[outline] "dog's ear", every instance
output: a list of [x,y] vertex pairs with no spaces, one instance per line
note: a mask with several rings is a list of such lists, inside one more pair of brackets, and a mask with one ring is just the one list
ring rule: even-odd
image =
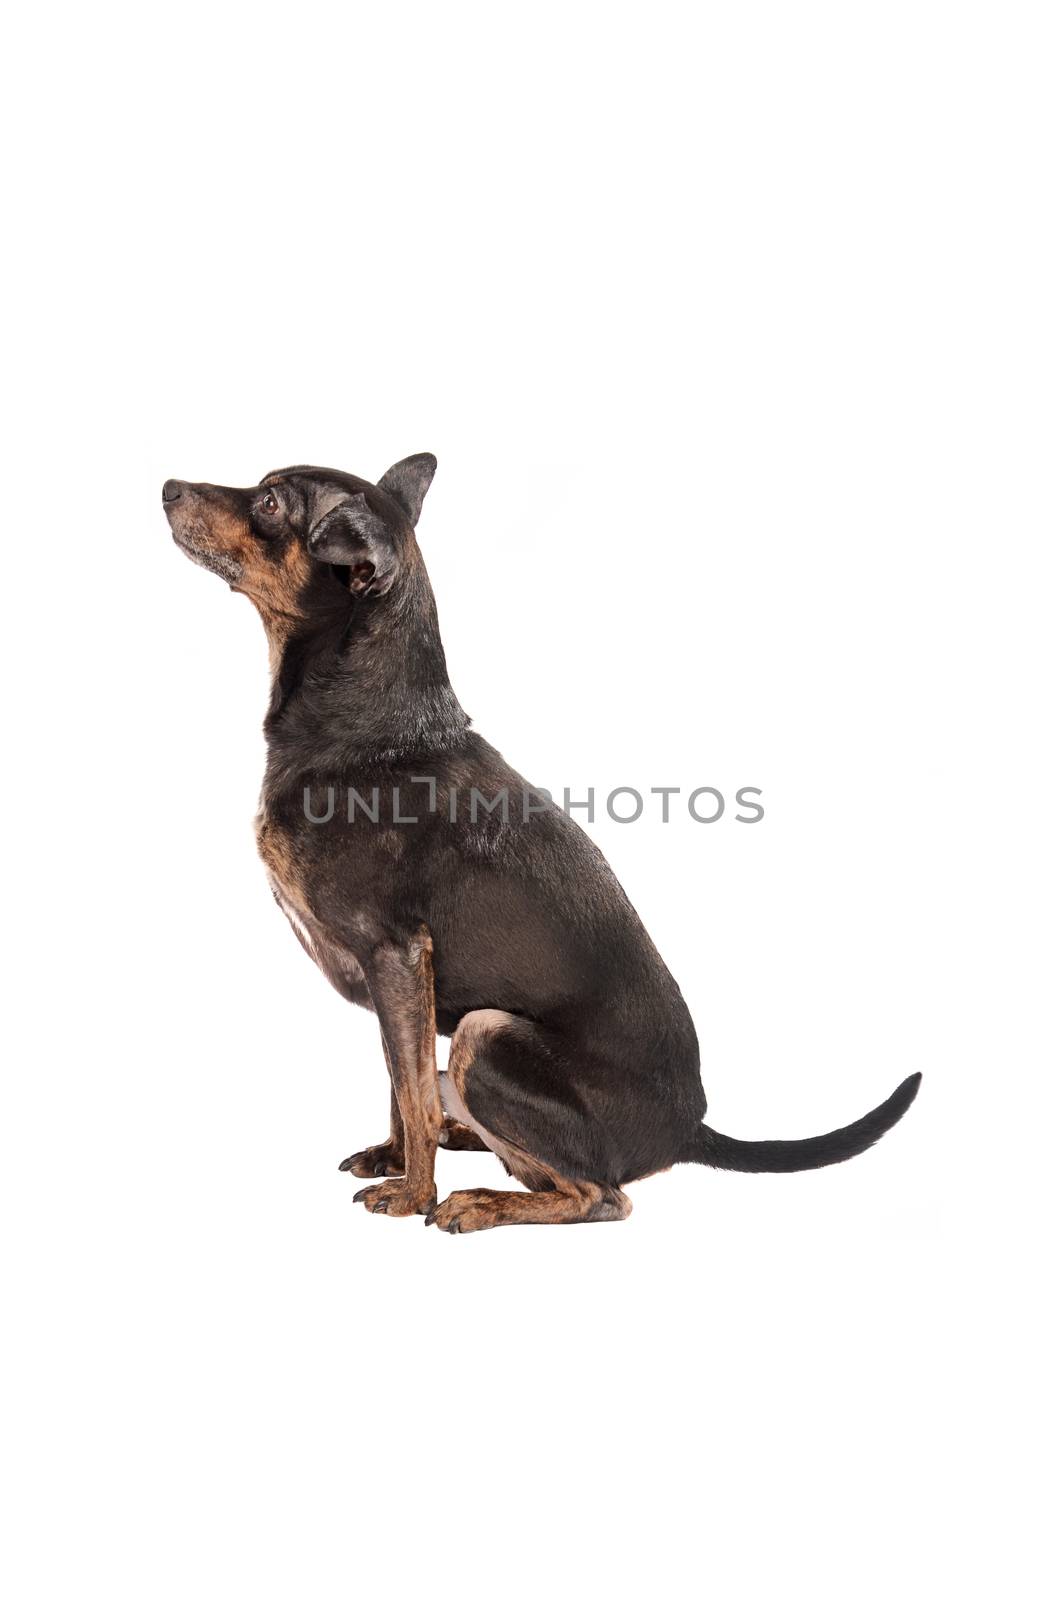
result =
[[349,569],[349,589],[356,594],[367,591],[382,593],[388,588],[396,569],[396,555],[391,535],[386,523],[370,509],[363,492],[342,500],[318,520],[309,533],[306,544],[313,559]]
[[396,501],[414,528],[417,524],[423,501],[437,468],[437,460],[432,454],[422,453],[408,457],[391,466],[379,481],[378,487]]

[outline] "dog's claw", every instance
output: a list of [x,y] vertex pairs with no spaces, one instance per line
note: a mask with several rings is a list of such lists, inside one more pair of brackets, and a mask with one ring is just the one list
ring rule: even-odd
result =
[[357,1192],[353,1195],[353,1203],[357,1203],[363,1200],[369,1192],[369,1188],[367,1187]]

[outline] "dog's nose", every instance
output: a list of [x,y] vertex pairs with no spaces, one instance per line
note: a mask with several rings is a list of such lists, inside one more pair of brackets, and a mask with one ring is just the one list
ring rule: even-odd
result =
[[181,498],[183,486],[179,480],[167,479],[163,486],[162,495],[162,500],[164,504],[169,504]]

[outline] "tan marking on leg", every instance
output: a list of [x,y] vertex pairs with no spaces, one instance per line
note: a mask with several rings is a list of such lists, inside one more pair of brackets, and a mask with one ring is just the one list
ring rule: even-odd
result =
[[621,1220],[630,1214],[633,1205],[621,1189],[593,1183],[574,1183],[554,1173],[555,1187],[527,1193],[475,1189],[455,1192],[428,1214],[427,1222],[451,1233],[468,1233],[505,1225],[572,1223]]
[[454,1033],[451,1041],[448,1071],[449,1077],[458,1094],[462,1099],[464,1078],[474,1061],[476,1054],[490,1034],[511,1026],[515,1020],[509,1013],[498,1009],[484,1008],[467,1013],[462,1019]]
[[428,1212],[435,1202],[434,1161],[442,1119],[435,1054],[435,1009],[431,938],[425,928],[404,953],[389,948],[381,961],[377,953],[373,974],[373,991],[398,1110],[404,1130],[405,1176],[358,1192],[353,1198],[371,1211],[403,1216]]

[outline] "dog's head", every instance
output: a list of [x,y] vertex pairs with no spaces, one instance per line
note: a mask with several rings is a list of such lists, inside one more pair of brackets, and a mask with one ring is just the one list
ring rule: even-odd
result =
[[414,527],[437,464],[432,454],[418,454],[402,460],[386,472],[376,485],[340,471],[302,466],[268,474],[255,488],[243,489],[169,479],[163,487],[162,500],[174,540],[190,559],[225,578],[231,587],[252,599],[266,621],[292,625],[335,612],[351,603],[350,597],[367,602],[386,595],[415,556]]

